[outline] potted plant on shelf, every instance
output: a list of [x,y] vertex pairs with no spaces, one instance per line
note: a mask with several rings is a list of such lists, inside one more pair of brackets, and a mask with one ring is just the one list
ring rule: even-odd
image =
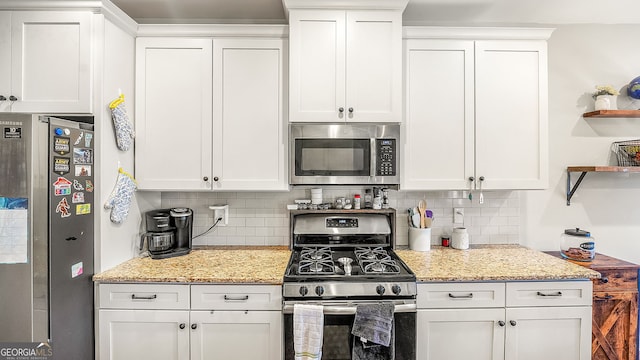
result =
[[620,95],[619,91],[614,88],[610,85],[606,85],[602,86],[598,85],[596,88],[597,92],[593,93],[593,97],[595,100],[594,106],[596,111],[599,110],[610,110],[616,108],[616,100],[615,96]]

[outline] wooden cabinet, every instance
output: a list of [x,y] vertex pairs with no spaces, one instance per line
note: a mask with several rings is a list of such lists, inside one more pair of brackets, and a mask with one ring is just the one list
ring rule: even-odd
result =
[[[592,360],[634,360],[638,357],[638,272],[640,266],[601,254],[597,254],[592,262],[585,262],[571,261],[577,264],[584,266],[601,273],[601,278],[593,280],[592,344],[591,343]],[[548,252],[555,256],[560,257],[559,252]]]
[[99,284],[98,289],[99,306],[98,317],[98,352],[100,359],[118,360],[135,359],[193,359],[257,359],[282,360],[282,302],[280,286],[266,285],[169,285],[147,284]]
[[136,45],[136,121],[135,176],[141,190],[288,190],[286,161],[287,135],[285,113],[286,103],[286,41],[281,39],[250,39],[159,38],[138,38]]
[[70,12],[44,11],[0,11],[0,46],[3,50],[0,54],[0,112],[91,113],[91,82],[91,13],[82,11]]
[[214,84],[213,145],[213,190],[288,190],[287,163],[287,131],[285,115],[286,107],[286,90],[287,52],[286,41],[281,39],[215,39],[213,48]]
[[517,359],[567,359],[586,360],[590,358],[589,345],[591,283],[586,281],[561,281],[555,282],[423,284],[418,284],[417,347],[417,359],[479,359],[494,360]]
[[[400,188],[410,190],[483,189],[542,189],[548,186],[547,81],[547,40],[506,40],[420,39],[410,38],[405,41],[405,58],[406,124],[402,183]],[[415,166],[424,162],[425,155],[429,157],[428,166]]]
[[211,189],[212,173],[212,39],[158,38],[137,38],[136,46],[135,174],[139,189],[148,190],[204,190]]
[[393,5],[398,8],[387,10],[297,9],[289,7],[290,41],[290,86],[289,119],[293,122],[326,122],[349,121],[374,122],[402,122],[402,10],[406,4],[406,0]]

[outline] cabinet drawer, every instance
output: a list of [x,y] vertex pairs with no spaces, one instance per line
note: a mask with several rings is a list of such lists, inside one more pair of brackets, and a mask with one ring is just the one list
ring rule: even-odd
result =
[[192,285],[191,290],[191,308],[194,310],[282,310],[282,291],[280,286],[264,285]]
[[505,307],[505,283],[448,283],[446,284],[418,284],[417,289],[417,302],[418,308],[466,308],[489,307]]
[[148,284],[99,284],[98,290],[99,294],[99,307],[105,309],[189,309],[189,285],[170,285]]
[[601,279],[593,279],[593,291],[633,290],[637,290],[638,272],[634,269],[625,270],[613,269],[611,270],[605,270],[599,271],[601,274]]
[[572,306],[591,305],[592,301],[592,285],[591,281],[562,281],[558,282],[517,282],[507,283],[506,288],[506,304],[508,307],[531,306]]

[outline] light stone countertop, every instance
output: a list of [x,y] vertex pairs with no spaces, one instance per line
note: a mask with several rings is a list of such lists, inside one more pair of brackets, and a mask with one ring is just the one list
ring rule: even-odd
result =
[[282,284],[285,271],[291,252],[287,247],[279,246],[230,246],[224,247],[220,246],[204,249],[195,249],[186,255],[166,259],[136,258],[127,261],[113,268],[100,273],[93,277],[94,282],[111,283],[125,282],[129,283],[148,282],[189,283],[213,283],[224,284],[235,283],[258,284]]
[[[190,254],[173,258],[157,260],[147,258],[134,258],[94,276],[93,281],[105,283],[139,283],[146,282],[240,284],[282,284],[285,271],[291,252],[287,247],[243,246],[227,246],[194,249]],[[600,273],[541,252],[516,245],[476,245],[467,250],[459,250],[437,246],[426,252],[420,252],[409,250],[396,250],[397,254],[403,259],[416,275],[417,281],[424,282],[550,280],[600,278]]]
[[417,281],[421,282],[484,281],[510,281],[587,279],[600,278],[600,273],[547,254],[518,245],[475,245],[466,250],[459,250],[447,247],[433,246],[430,251],[420,252],[409,250],[395,250],[416,275]]

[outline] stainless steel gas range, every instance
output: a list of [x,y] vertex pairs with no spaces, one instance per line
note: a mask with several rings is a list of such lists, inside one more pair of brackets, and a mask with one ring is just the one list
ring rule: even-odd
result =
[[293,310],[296,304],[323,305],[324,321],[324,342],[322,352],[323,360],[351,359],[352,340],[351,329],[358,304],[392,303],[394,307],[394,356],[396,360],[415,360],[416,276],[396,254],[393,249],[395,230],[395,210],[391,210],[321,211],[311,212],[293,211],[291,215],[291,242],[292,254],[285,273],[283,287],[285,326],[285,360],[294,359],[293,340]]

